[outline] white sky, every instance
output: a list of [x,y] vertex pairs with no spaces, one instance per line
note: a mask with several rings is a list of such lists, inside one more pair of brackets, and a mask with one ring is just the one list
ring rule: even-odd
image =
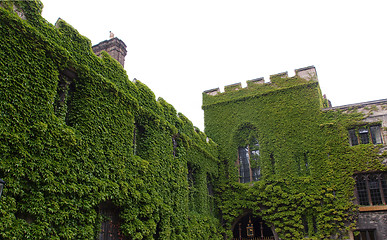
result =
[[81,34],[89,38],[93,45],[109,38],[109,30],[126,43],[128,53],[126,57],[125,67],[130,79],[136,78],[150,87],[157,97],[162,97],[190,119],[194,125],[203,130],[202,92],[206,90],[227,85],[239,82],[246,87],[246,80],[263,77],[267,83],[271,74],[288,71],[290,76],[294,75],[294,69],[315,65],[322,91],[335,106],[387,98],[386,90],[387,82],[386,66],[387,50],[387,0],[360,0],[309,0],[305,1],[297,0],[123,0],[42,0],[44,6],[43,15],[52,25],[60,17],[77,29]]

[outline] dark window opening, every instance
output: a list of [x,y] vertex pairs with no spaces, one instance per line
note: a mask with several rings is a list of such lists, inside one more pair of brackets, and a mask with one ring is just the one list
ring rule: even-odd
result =
[[302,223],[304,227],[304,232],[306,235],[307,236],[308,236],[309,230],[308,224],[308,220],[306,215],[303,215],[302,218]]
[[387,200],[386,198],[387,192],[386,179],[387,175],[384,171],[383,173],[378,173],[358,174],[355,176],[356,182],[356,192],[358,204],[363,206],[374,205],[386,205]]
[[132,144],[133,148],[133,154],[136,155],[137,153],[136,141],[137,133],[137,127],[135,123],[133,130],[133,144],[132,142],[133,146]]
[[382,138],[382,133],[381,128],[378,124],[374,126],[366,127],[362,127],[358,129],[352,129],[348,130],[349,136],[349,141],[351,146],[354,146],[360,144],[367,144],[371,143],[376,144],[381,144],[383,143]]
[[173,150],[173,156],[176,157],[176,152],[178,145],[177,138],[176,140],[177,136],[173,136],[172,138]]
[[260,172],[260,168],[258,167],[259,168],[254,168],[250,169],[252,170],[252,177],[253,181],[259,181],[260,179],[261,174]]
[[262,218],[255,216],[254,215],[250,213],[243,217],[236,223],[235,224],[233,230],[233,239],[236,240],[242,239],[244,240],[253,239],[257,239],[262,240],[260,239],[274,240],[274,236],[272,231],[270,227],[262,220]]
[[272,169],[272,173],[275,174],[275,161],[273,153],[271,153],[270,156],[270,160]]
[[360,128],[358,134],[359,132],[359,137],[361,141],[361,144],[367,144],[369,143],[369,139],[368,135],[369,135],[368,129],[364,128]]
[[59,78],[59,82],[57,88],[57,94],[54,101],[54,112],[56,116],[64,121],[67,125],[71,126],[70,124],[69,113],[71,110],[71,105],[72,101],[73,93],[75,89],[75,84],[74,79],[76,78],[76,74],[73,70],[66,69],[60,73]]
[[208,195],[213,196],[214,196],[214,192],[212,182],[210,176],[207,176],[207,183]]
[[382,141],[382,137],[381,130],[380,126],[371,126],[370,129],[372,141],[373,144],[380,144],[384,143]]
[[308,174],[310,170],[309,165],[309,161],[308,154],[306,151],[304,154],[304,159],[305,169]]
[[107,202],[100,204],[100,207],[99,211],[102,217],[102,222],[99,236],[99,240],[124,240],[126,239],[120,231],[120,220],[119,215],[120,211],[119,208],[110,202]]
[[350,145],[353,146],[358,145],[358,139],[356,134],[356,130],[352,129],[350,130],[349,131],[349,135]]
[[139,124],[135,123],[134,125],[133,134],[133,154],[135,155],[139,155],[139,152],[141,153],[141,151],[139,151],[141,149],[141,139],[144,139],[143,136],[145,132],[145,128],[143,127]]
[[364,178],[364,176],[358,176],[357,179],[356,184],[358,199],[360,205],[370,205],[369,201],[368,200],[368,196],[367,191],[366,182]]
[[317,234],[318,229],[317,226],[316,216],[310,213],[306,213],[304,216],[303,214],[301,218],[304,229],[304,233],[306,237],[311,236],[315,236],[313,235]]
[[187,164],[188,172],[187,176],[188,186],[190,189],[194,187],[195,183],[195,181],[194,177],[195,171],[193,167],[192,168],[191,164],[188,164],[188,166]]
[[375,229],[371,229],[367,230],[361,230],[355,231],[354,238],[354,240],[376,240],[376,233]]
[[313,230],[315,234],[316,234],[318,230],[317,227],[316,217],[314,216],[313,215],[312,220]]

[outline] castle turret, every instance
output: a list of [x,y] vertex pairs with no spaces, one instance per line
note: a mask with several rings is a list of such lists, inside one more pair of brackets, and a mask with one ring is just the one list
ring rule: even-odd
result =
[[98,56],[100,56],[102,51],[106,51],[111,57],[115,59],[124,67],[125,57],[127,53],[126,46],[124,42],[116,37],[111,33],[111,38],[108,40],[103,41],[98,44],[93,46],[92,49],[94,53]]

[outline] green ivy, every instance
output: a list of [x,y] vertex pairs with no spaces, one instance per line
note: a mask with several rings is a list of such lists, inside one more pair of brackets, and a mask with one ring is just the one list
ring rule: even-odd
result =
[[[156,100],[153,92],[144,83],[130,81],[125,71],[118,62],[104,52],[100,58],[92,53],[90,40],[81,35],[72,27],[60,18],[54,27],[41,17],[42,2],[35,1],[0,1],[0,109],[0,175],[7,183],[0,204],[0,239],[94,239],[98,236],[103,219],[98,210],[100,204],[109,201],[120,208],[121,232],[130,239],[221,239],[222,233],[213,198],[208,194],[207,183],[218,176],[218,160],[217,145],[212,141],[207,142],[207,136],[195,128],[189,120],[161,98]],[[187,177],[189,164],[196,167],[195,185],[189,189]],[[63,75],[66,70],[76,73],[76,79],[64,80]],[[21,19],[13,9],[23,12],[26,19]],[[195,204],[189,204],[190,197]],[[173,139],[178,143],[174,147]]]
[[[378,153],[380,147],[369,144],[349,147],[348,130],[351,126],[357,126],[363,124],[364,115],[356,112],[346,113],[339,111],[322,111],[322,107],[327,107],[327,100],[322,97],[318,82],[304,80],[297,77],[271,79],[271,83],[259,84],[249,84],[247,88],[230,90],[213,96],[203,93],[203,104],[206,134],[219,144],[220,157],[225,165],[221,167],[217,190],[216,201],[220,209],[228,235],[232,236],[231,227],[235,220],[247,211],[262,218],[268,225],[273,227],[281,239],[316,239],[339,238],[355,227],[357,209],[353,202],[354,181],[352,177],[355,172],[387,169],[381,163],[381,157]],[[259,161],[252,160],[252,167],[260,167],[262,175],[260,181],[245,184],[239,183],[238,169],[235,163],[238,158],[238,148],[251,144],[252,139],[259,140]]]

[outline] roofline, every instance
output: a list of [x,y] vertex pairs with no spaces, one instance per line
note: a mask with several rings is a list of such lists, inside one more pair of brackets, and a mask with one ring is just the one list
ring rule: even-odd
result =
[[382,99],[378,100],[375,100],[371,101],[363,102],[352,104],[345,105],[332,107],[326,108],[321,109],[324,111],[333,110],[339,110],[347,109],[353,107],[364,107],[364,106],[376,104],[387,103],[387,99]]

